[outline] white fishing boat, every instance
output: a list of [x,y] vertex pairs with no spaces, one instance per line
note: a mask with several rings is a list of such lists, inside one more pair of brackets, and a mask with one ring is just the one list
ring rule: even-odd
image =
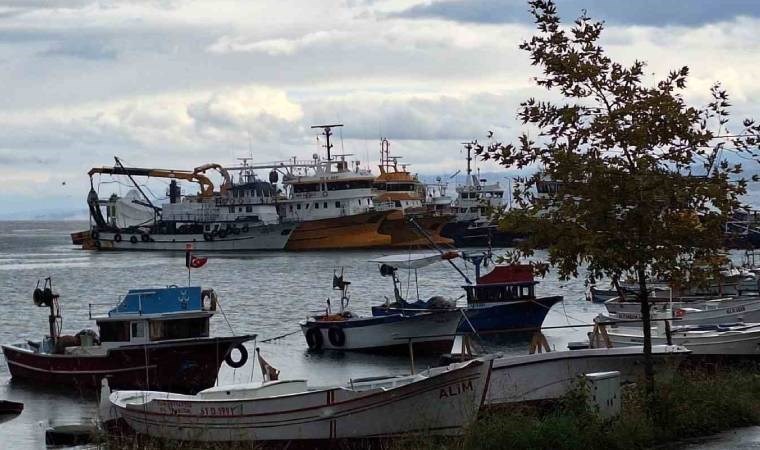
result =
[[[602,348],[562,351],[515,356],[504,356],[494,360],[484,405],[491,405],[557,399],[569,392],[575,385],[580,377],[588,373],[610,371],[620,371],[622,382],[634,381],[643,374],[643,346],[618,348]],[[690,351],[682,346],[655,345],[652,349],[655,365],[663,369],[676,368]]]
[[[742,356],[760,356],[760,323],[750,323],[746,324],[672,327],[671,340],[672,344],[686,347],[695,355]],[[636,346],[642,346],[644,341],[642,328],[634,326],[622,326],[607,328],[606,332],[613,347]],[[665,345],[667,341],[664,321],[658,321],[656,326],[652,328],[652,345]]]
[[378,351],[407,350],[411,341],[415,352],[436,351],[444,351],[450,347],[462,318],[462,312],[456,308],[448,308],[420,313],[418,311],[400,312],[386,315],[363,317],[355,315],[346,309],[350,301],[348,293],[349,282],[344,281],[342,273],[339,277],[334,274],[333,287],[341,290],[341,302],[339,312],[332,314],[329,301],[325,313],[310,317],[300,325],[310,349]]
[[217,387],[192,395],[147,391],[118,391],[104,397],[101,404],[101,415],[122,420],[137,433],[170,440],[212,442],[247,441],[251,442],[321,440],[386,437],[413,434],[457,435],[476,417],[482,402],[491,366],[490,361],[474,360],[425,371],[409,376],[354,380],[343,387],[309,388],[306,381],[282,381]]
[[[655,313],[663,314],[667,317],[679,319],[675,325],[710,325],[729,324],[741,322],[748,323],[760,323],[760,297],[756,296],[736,297],[718,298],[706,300],[697,300],[685,302],[680,301],[664,303],[654,303],[651,310]],[[641,304],[637,302],[624,302],[617,298],[604,303],[608,311],[607,317],[612,321],[619,320],[641,320]]]

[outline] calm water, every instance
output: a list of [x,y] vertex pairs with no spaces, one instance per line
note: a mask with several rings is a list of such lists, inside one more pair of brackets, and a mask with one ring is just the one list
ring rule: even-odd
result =
[[[129,288],[187,284],[184,254],[102,253],[78,250],[70,244],[69,233],[86,228],[86,223],[62,222],[0,222],[0,342],[9,343],[40,339],[47,329],[47,309],[33,306],[31,294],[38,279],[51,276],[56,290],[61,296],[64,334],[95,326],[88,320],[88,304],[99,304],[99,313],[113,306]],[[366,261],[385,253],[381,251],[303,253],[265,252],[241,255],[211,254],[207,266],[193,271],[192,283],[215,288],[227,318],[235,333],[257,333],[260,340],[293,332],[310,311],[322,310],[328,297],[337,298],[331,287],[333,270],[344,269],[346,279],[351,282],[351,307],[357,313],[368,314],[371,305],[380,303],[393,294],[391,280],[380,276],[376,265]],[[0,355],[0,398],[24,402],[26,408],[19,417],[0,423],[0,448],[44,448],[44,429],[51,425],[81,422],[95,416],[95,399],[52,387],[47,389],[11,381],[5,360]],[[301,332],[271,343],[259,344],[264,357],[281,372],[281,378],[308,378],[313,385],[343,383],[352,377],[408,373],[408,359],[401,357],[352,354],[309,354]],[[590,321],[601,309],[583,300],[583,281],[558,282],[555,276],[550,276],[538,286],[538,295],[563,294],[565,303],[554,305],[544,325],[562,325]],[[456,298],[462,294],[460,277],[450,266],[441,263],[420,271],[420,296],[426,298],[435,294]],[[238,371],[222,366],[220,384],[261,379],[258,366],[252,367],[250,362]],[[582,340],[587,328],[546,331],[550,345],[563,350],[569,340]],[[491,343],[491,348],[511,353],[527,353],[527,341]],[[225,319],[219,315],[212,320],[212,333],[219,335],[231,333]],[[418,359],[418,368],[435,360]],[[407,298],[416,296],[413,282]],[[406,273],[400,273],[406,290]],[[249,343],[249,354],[253,355],[253,343]]]

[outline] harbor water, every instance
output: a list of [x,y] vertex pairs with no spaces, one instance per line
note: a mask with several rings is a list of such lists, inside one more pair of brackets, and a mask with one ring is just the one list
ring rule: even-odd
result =
[[[243,368],[234,370],[223,364],[218,383],[223,384],[262,380],[260,369],[252,364],[255,344],[270,364],[280,370],[282,379],[308,379],[312,385],[343,384],[351,378],[410,372],[409,359],[403,355],[385,356],[350,353],[309,353],[298,325],[308,314],[324,311],[327,297],[339,305],[339,292],[331,290],[333,273],[343,270],[345,279],[350,282],[350,309],[359,314],[369,314],[371,305],[380,304],[393,295],[391,279],[380,277],[377,265],[367,261],[390,252],[377,250],[341,252],[261,252],[242,254],[209,254],[206,266],[192,271],[192,283],[215,289],[224,313],[212,319],[212,335],[256,333],[259,340],[248,344],[249,361]],[[87,222],[0,222],[0,343],[13,343],[40,339],[48,330],[48,309],[33,306],[32,292],[39,278],[52,277],[54,288],[60,295],[64,334],[73,334],[85,328],[95,328],[88,313],[102,314],[115,305],[129,288],[188,284],[184,254],[129,252],[110,253],[79,250],[71,245],[69,233],[87,228]],[[0,422],[0,448],[44,448],[44,431],[48,426],[86,422],[95,417],[96,403],[94,395],[53,386],[42,387],[11,380],[5,359],[0,357],[0,399],[24,402],[25,408],[20,416]],[[585,302],[583,280],[560,281],[551,273],[537,288],[536,295],[564,294],[565,302],[554,306],[543,325],[587,324],[602,308]],[[462,278],[444,262],[419,270],[419,297],[425,299],[437,294],[463,302]],[[549,344],[556,349],[565,349],[568,341],[583,340],[589,328],[579,328],[546,330]],[[528,352],[529,338],[492,340],[487,347],[506,353],[523,354]],[[413,275],[400,270],[403,294],[408,300],[417,298]],[[415,356],[417,370],[432,364],[438,359]],[[294,334],[268,343],[259,341],[289,333]],[[471,266],[465,273],[474,279]]]

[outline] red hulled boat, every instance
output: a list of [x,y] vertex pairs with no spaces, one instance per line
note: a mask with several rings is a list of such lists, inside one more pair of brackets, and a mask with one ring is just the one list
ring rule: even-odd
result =
[[[50,333],[41,340],[2,346],[12,377],[57,386],[71,386],[86,389],[99,388],[102,377],[108,377],[110,385],[123,389],[147,389],[194,393],[213,385],[223,360],[236,367],[242,366],[247,358],[247,352],[241,343],[253,339],[253,335],[209,338],[209,321],[216,311],[216,297],[213,290],[203,290],[199,287],[175,287],[130,290],[120,303],[105,316],[93,317],[100,332],[83,330],[73,336],[61,335],[58,295],[54,295],[48,278],[44,287],[35,289],[34,300],[37,305],[50,307]],[[240,359],[235,361],[231,354],[235,348],[240,352]]]

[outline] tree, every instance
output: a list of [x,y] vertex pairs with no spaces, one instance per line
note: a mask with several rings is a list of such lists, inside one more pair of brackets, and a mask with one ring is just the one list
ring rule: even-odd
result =
[[760,125],[746,119],[739,134],[729,132],[728,96],[718,83],[711,89],[712,101],[703,108],[689,106],[682,97],[689,70],[685,66],[650,86],[645,79],[645,62],[635,61],[628,67],[611,59],[599,44],[604,23],[592,21],[584,12],[570,28],[562,28],[553,0],[535,0],[528,2],[539,33],[519,46],[530,53],[533,65],[543,68],[543,75],[535,79],[538,85],[564,96],[564,103],[530,99],[521,103],[517,117],[533,130],[525,130],[515,144],[496,142],[478,150],[481,158],[514,168],[541,167],[539,171],[514,187],[514,208],[500,216],[501,227],[530,235],[515,251],[505,255],[509,259],[532,256],[534,248],[547,248],[549,265],[556,267],[560,278],[577,277],[584,266],[590,279],[608,277],[616,282],[625,274],[635,275],[643,320],[645,368],[650,401],[654,393],[648,284],[652,277],[667,276],[683,280],[686,264],[698,260],[714,261],[722,250],[722,227],[740,204],[740,196],[745,193],[748,180],[741,178],[742,165],[728,163],[727,151],[756,158],[760,139]]

